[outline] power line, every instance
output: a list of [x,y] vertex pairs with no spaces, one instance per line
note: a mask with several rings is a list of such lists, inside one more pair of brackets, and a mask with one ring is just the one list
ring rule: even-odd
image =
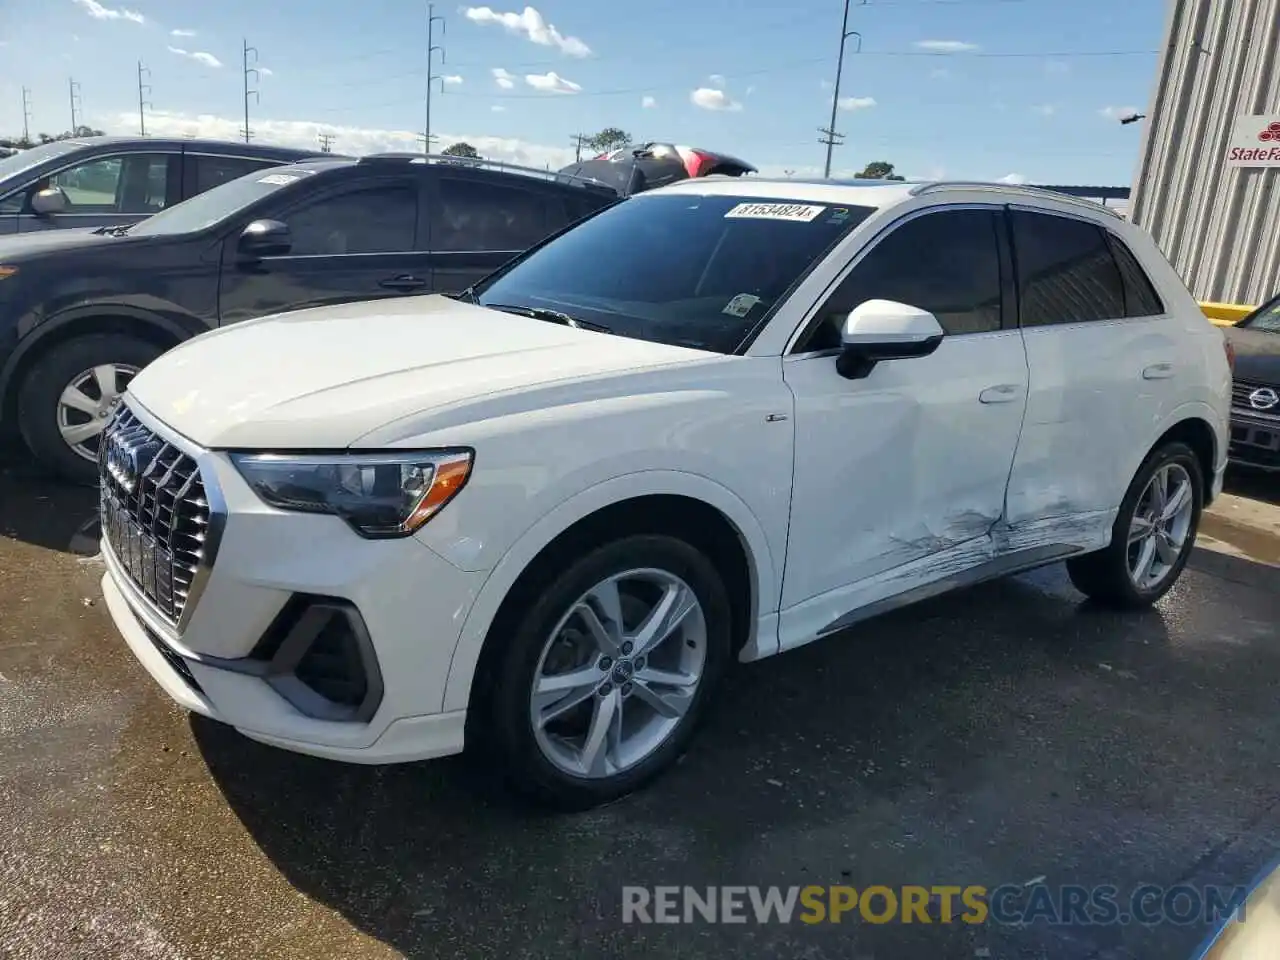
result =
[[253,54],[253,64],[258,63],[258,52],[255,47],[248,46],[247,37],[243,41],[243,61],[244,117],[244,126],[242,133],[246,143],[250,142],[252,137],[249,115],[249,107],[250,95],[254,98],[254,103],[260,103],[259,90],[250,88],[250,76],[256,82],[260,82],[260,75],[258,70],[250,65],[250,54]]
[[150,75],[149,69],[144,67],[142,61],[138,61],[137,65],[138,85],[139,123],[140,136],[146,137],[145,113],[146,106],[154,106],[145,98],[151,91],[151,86],[145,83],[143,78]]
[[[841,32],[832,97],[830,122],[828,127],[819,131],[825,135],[818,142],[826,144],[826,153],[824,178],[830,178],[833,150],[836,145],[843,142],[844,136],[835,131],[842,74],[847,40],[851,37],[857,38],[857,51],[861,50],[862,36],[859,32],[850,30],[848,24],[850,0],[844,0],[844,4],[841,25]],[[866,4],[867,0],[861,0],[862,5]]]
[[82,105],[80,103],[79,92],[80,86],[73,78],[69,78],[69,91],[71,118],[71,124],[70,131],[74,137],[78,129],[78,116],[77,112],[78,104],[81,108],[80,113],[83,114]]
[[427,67],[425,105],[425,118],[423,140],[424,153],[429,155],[432,138],[431,129],[431,101],[433,80],[441,79],[441,94],[444,90],[443,77],[432,73],[434,51],[440,51],[442,66],[445,59],[444,47],[434,43],[434,26],[436,22],[440,23],[442,36],[446,31],[445,17],[434,14],[434,3],[427,3]]
[[335,135],[327,132],[322,132],[318,134],[318,139],[321,145],[322,152],[326,153],[330,153],[332,144],[335,139]]
[[23,143],[30,143],[30,139],[29,128],[32,115],[31,104],[31,90],[24,85],[21,89],[22,99],[23,127]]

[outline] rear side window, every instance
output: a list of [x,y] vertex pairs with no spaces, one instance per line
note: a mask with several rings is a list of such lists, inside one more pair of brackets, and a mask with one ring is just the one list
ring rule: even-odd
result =
[[290,211],[283,217],[292,234],[292,255],[335,255],[413,251],[417,214],[415,189],[407,184],[390,184],[351,191],[321,198]]
[[1102,229],[1091,223],[1062,216],[1015,210],[1011,214],[1020,299],[1020,319],[1023,326],[1030,327],[1117,319],[1125,316],[1124,289],[1120,272]]
[[898,227],[876,244],[857,264],[822,307],[820,323],[810,336],[797,345],[796,352],[832,349],[840,346],[842,326],[848,313],[867,300],[884,299],[907,304],[933,313],[948,336],[1000,330],[1002,298],[996,210],[944,210],[917,217]]
[[438,251],[477,251],[520,252],[532,246],[565,224],[560,206],[556,203],[553,214],[550,197],[539,192],[467,179],[441,178],[439,185],[440,195],[431,212],[431,248]]
[[1148,276],[1135,256],[1125,243],[1113,234],[1108,233],[1107,238],[1121,274],[1124,292],[1125,312],[1126,317],[1148,317],[1163,314],[1165,309],[1159,296]]
[[194,166],[194,179],[187,182],[191,194],[198,194],[257,170],[281,165],[282,161],[277,160],[263,161],[234,157],[198,156],[191,156]]

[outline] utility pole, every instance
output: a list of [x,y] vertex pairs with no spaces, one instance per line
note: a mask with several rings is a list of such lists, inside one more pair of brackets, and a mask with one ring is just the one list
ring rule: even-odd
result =
[[137,67],[138,73],[138,83],[140,136],[146,137],[145,116],[145,109],[149,104],[145,96],[151,92],[151,85],[144,83],[144,76],[149,76],[150,72],[148,68],[145,68],[142,62],[138,61]]
[[[848,28],[850,0],[844,0],[841,34],[835,79],[833,90],[830,122],[828,128],[819,128],[819,132],[824,135],[817,141],[827,146],[824,173],[824,179],[830,178],[833,146],[843,142],[844,136],[835,131],[846,42],[849,37],[857,37],[857,53],[861,50],[862,39],[861,34]],[[868,0],[860,0],[860,5],[864,5]]]
[[260,78],[259,71],[255,68],[250,66],[250,54],[253,54],[253,64],[257,62],[258,52],[255,48],[248,45],[246,37],[243,43],[243,71],[244,93],[244,127],[242,133],[246,143],[250,142],[252,135],[249,118],[249,104],[251,95],[256,103],[260,102],[258,90],[249,88],[251,76],[256,84]]
[[588,139],[586,135],[579,133],[570,136],[570,140],[575,142],[575,163],[581,162],[582,149],[585,141]]
[[73,78],[69,78],[69,93],[70,99],[71,121],[70,131],[73,137],[77,134],[79,124],[77,110],[79,98],[79,92],[80,86]]
[[31,92],[29,88],[24,86],[21,90],[22,96],[23,118],[23,142],[30,145],[30,139],[29,130],[31,115],[31,105],[30,100]]
[[335,138],[333,134],[327,132],[323,132],[318,135],[319,142],[320,142],[323,153],[330,153],[332,143]]
[[431,132],[431,112],[432,82],[437,79],[441,79],[441,94],[444,92],[443,76],[433,74],[433,54],[438,50],[441,54],[441,65],[445,63],[445,51],[443,47],[434,43],[434,23],[440,22],[442,35],[447,31],[444,16],[434,15],[434,3],[428,3],[427,8],[427,72],[424,132],[423,138],[424,154],[430,154],[430,145],[433,138]]

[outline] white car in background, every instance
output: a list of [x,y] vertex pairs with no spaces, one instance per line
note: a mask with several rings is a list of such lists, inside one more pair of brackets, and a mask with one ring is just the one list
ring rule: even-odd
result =
[[436,757],[472,747],[534,797],[576,809],[619,797],[659,773],[685,748],[729,663],[764,658],[838,632],[877,612],[984,579],[1063,560],[1081,591],[1114,606],[1147,606],[1171,588],[1189,557],[1202,507],[1222,489],[1231,375],[1223,341],[1149,238],[1101,206],[1023,187],[959,183],[866,185],[709,177],[645,193],[609,208],[525,254],[457,300],[437,296],[305,310],[208,333],[165,354],[134,379],[102,446],[105,595],[113,618],[135,654],[174,700],[264,743],[340,760],[379,764]]

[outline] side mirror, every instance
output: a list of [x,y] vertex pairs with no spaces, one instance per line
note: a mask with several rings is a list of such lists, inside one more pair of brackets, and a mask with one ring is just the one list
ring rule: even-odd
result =
[[861,304],[848,315],[841,330],[842,351],[837,361],[837,371],[848,379],[865,378],[880,361],[916,358],[933,354],[946,334],[933,314],[902,303],[885,300],[870,300]]
[[49,216],[65,212],[69,203],[66,196],[59,188],[45,188],[35,193],[31,200],[31,209],[36,215]]
[[255,259],[264,257],[288,255],[292,246],[291,234],[288,225],[280,221],[272,220],[255,220],[246,226],[240,235],[237,245],[238,253],[246,257]]

